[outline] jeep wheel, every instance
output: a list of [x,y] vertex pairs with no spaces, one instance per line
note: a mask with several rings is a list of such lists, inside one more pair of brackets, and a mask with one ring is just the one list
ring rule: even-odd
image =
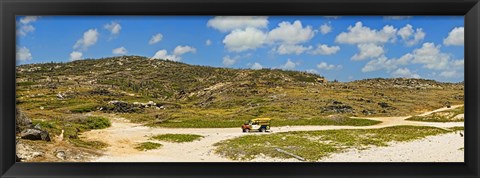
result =
[[248,133],[249,131],[249,129],[245,129],[242,131]]
[[261,128],[260,131],[260,132],[264,132],[262,133],[266,132],[266,129],[265,128]]

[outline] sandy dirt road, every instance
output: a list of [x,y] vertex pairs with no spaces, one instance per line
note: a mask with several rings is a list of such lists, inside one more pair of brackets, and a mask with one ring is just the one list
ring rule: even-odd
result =
[[[92,160],[96,162],[231,162],[233,161],[213,153],[214,148],[213,144],[225,140],[249,134],[272,134],[270,133],[242,133],[240,128],[155,128],[143,126],[140,124],[131,123],[125,119],[115,117],[112,115],[111,120],[112,126],[108,128],[99,130],[94,130],[83,133],[81,137],[87,140],[97,140],[109,144],[109,147],[104,151],[104,155]],[[382,123],[371,126],[293,126],[273,127],[271,133],[295,131],[310,131],[321,130],[344,129],[371,129],[402,125],[429,126],[444,128],[459,126],[463,126],[463,122],[451,122],[447,123],[429,122],[405,121],[409,116],[401,117],[361,117],[368,119],[382,121]],[[151,136],[159,134],[168,134],[196,134],[204,136],[201,140],[192,142],[182,143],[177,143],[159,142],[164,146],[160,149],[145,151],[139,151],[134,148],[136,144],[147,141],[158,142],[156,141],[148,140]],[[431,113],[459,107],[462,105],[457,105],[450,108],[442,108],[423,114],[427,115]],[[285,161],[290,162],[292,159],[283,160],[273,159],[262,159],[259,161],[276,161],[274,162]]]

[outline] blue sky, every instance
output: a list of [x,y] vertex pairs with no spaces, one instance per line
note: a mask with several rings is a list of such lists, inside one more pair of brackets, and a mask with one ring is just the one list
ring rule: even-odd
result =
[[307,71],[325,76],[330,80],[349,81],[367,78],[381,77],[386,78],[395,77],[424,78],[450,82],[464,81],[464,16],[271,16],[267,17],[203,16],[31,16],[18,16],[17,21],[17,64],[41,63],[46,62],[66,62],[83,59],[128,55],[135,55],[179,61],[190,64],[235,68],[278,68],[289,70]]

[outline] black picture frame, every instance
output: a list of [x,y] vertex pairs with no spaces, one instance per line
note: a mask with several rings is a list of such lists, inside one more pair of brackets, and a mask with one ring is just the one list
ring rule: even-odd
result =
[[[0,17],[1,21],[0,50],[1,57],[0,64],[0,173],[1,177],[470,177],[479,177],[479,118],[479,93],[480,66],[478,61],[480,57],[480,4],[478,0],[201,0],[82,0],[0,0]],[[15,15],[464,15],[465,19],[465,152],[465,163],[460,163],[15,163],[15,36]]]

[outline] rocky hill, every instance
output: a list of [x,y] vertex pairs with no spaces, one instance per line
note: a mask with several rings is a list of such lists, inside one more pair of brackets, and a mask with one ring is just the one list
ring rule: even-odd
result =
[[150,59],[138,56],[124,56],[91,60],[83,60],[64,63],[51,63],[22,65],[17,67],[17,105],[34,119],[46,119],[66,117],[76,114],[99,112],[119,114],[136,122],[142,122],[162,126],[169,122],[177,123],[189,120],[225,121],[226,120],[237,121],[255,117],[270,117],[284,120],[301,119],[338,114],[350,116],[382,116],[409,115],[451,104],[463,104],[463,83],[444,83],[431,80],[394,78],[395,79],[368,79],[349,82],[326,82],[322,76],[304,72],[265,69],[259,70],[218,68],[192,65],[178,62]]

